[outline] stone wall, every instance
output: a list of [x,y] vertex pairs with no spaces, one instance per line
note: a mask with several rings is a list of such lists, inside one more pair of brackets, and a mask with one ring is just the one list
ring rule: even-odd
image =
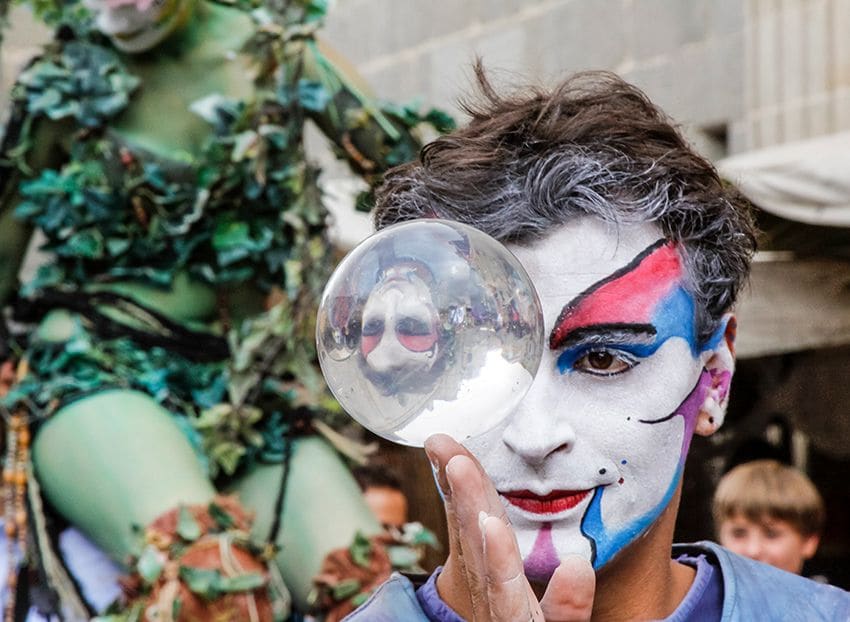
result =
[[[322,37],[356,66],[380,97],[401,101],[419,97],[427,104],[440,106],[458,114],[457,100],[470,87],[471,62],[480,55],[498,83],[520,85],[530,80],[551,83],[575,71],[586,69],[612,69],[641,87],[672,116],[681,122],[699,148],[713,158],[785,142],[850,129],[850,1],[839,0],[335,0]],[[15,8],[0,58],[0,105],[5,101],[8,87],[20,65],[46,37],[46,31],[32,22],[25,9]]]
[[427,102],[456,111],[455,101],[470,85],[470,64],[478,54],[501,82],[520,84],[529,79],[549,83],[582,69],[610,69],[645,89],[671,116],[691,127],[707,131],[690,133],[711,156],[724,156],[725,127],[744,115],[744,4],[739,0],[469,0],[462,2],[443,0],[338,0],[331,10],[325,31],[326,40],[352,61],[381,97],[407,99],[418,93]]

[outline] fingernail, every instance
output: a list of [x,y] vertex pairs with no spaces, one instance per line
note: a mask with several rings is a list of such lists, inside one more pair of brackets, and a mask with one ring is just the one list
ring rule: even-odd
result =
[[439,468],[435,464],[431,463],[431,467],[433,479],[439,495],[444,503],[447,499],[448,493],[444,491],[439,472]]
[[450,473],[456,469],[452,464],[454,457],[441,469],[436,466],[436,477],[438,484],[438,486],[443,494],[444,500],[448,500],[452,498],[453,491]]
[[438,463],[436,457],[432,453],[429,448],[427,444],[423,447],[426,455],[433,468],[438,468]]
[[489,514],[483,510],[479,512],[478,519],[479,528],[482,534],[484,533],[484,523],[489,516]]

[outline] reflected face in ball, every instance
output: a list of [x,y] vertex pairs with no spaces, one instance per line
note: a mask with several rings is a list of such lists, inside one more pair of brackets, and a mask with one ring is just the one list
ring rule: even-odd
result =
[[581,554],[600,568],[647,529],[667,506],[677,487],[697,415],[711,385],[711,375],[704,367],[712,352],[697,345],[694,300],[685,287],[685,272],[678,248],[665,240],[654,224],[611,225],[589,216],[571,222],[532,246],[508,246],[527,270],[540,296],[548,344],[531,389],[515,411],[498,428],[464,443],[482,463],[498,490],[517,534],[528,577],[546,581],[565,554]]
[[367,299],[363,311],[360,351],[368,367],[377,374],[417,373],[429,370],[434,363],[438,342],[438,313],[434,303],[428,276],[422,274],[422,269],[412,265],[401,264],[386,271]]

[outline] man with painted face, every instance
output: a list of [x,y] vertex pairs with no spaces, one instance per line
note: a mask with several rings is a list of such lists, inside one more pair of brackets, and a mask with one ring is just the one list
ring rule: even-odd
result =
[[378,228],[411,218],[438,217],[471,224],[506,244],[527,270],[540,296],[548,342],[534,383],[520,407],[497,428],[460,445],[444,434],[432,436],[425,446],[446,504],[451,550],[444,566],[417,590],[400,575],[386,583],[349,620],[511,621],[614,620],[849,620],[850,595],[744,559],[710,543],[671,548],[686,455],[693,434],[710,435],[722,424],[734,365],[735,319],[730,313],[755,248],[755,230],[745,199],[721,181],[711,164],[693,151],[664,114],[639,91],[610,73],[581,74],[550,91],[535,90],[504,97],[496,93],[477,68],[483,103],[468,106],[470,125],[425,147],[419,161],[387,173],[375,216]]

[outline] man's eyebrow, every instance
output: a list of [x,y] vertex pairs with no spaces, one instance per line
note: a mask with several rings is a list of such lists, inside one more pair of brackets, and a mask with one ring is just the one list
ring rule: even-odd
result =
[[652,324],[631,323],[600,323],[576,328],[567,332],[556,347],[565,349],[596,344],[626,344],[649,345],[654,341],[657,330]]

